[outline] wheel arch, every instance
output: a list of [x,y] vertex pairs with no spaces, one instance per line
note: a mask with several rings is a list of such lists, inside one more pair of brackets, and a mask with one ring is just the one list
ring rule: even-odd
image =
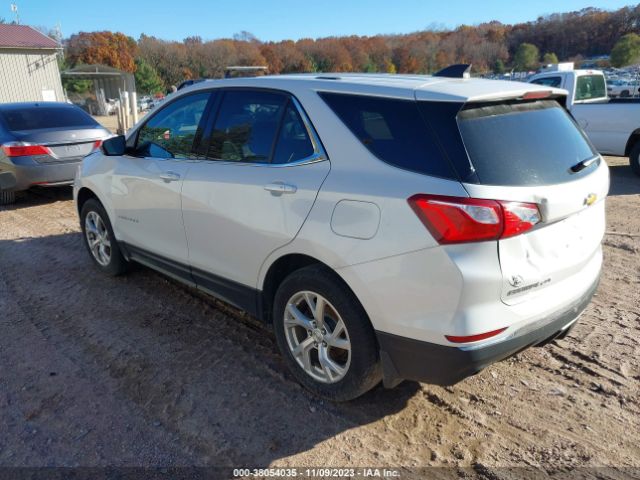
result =
[[101,195],[97,193],[98,188],[92,188],[92,185],[83,185],[78,191],[76,195],[76,205],[79,218],[80,217],[83,205],[90,199],[95,199],[100,203],[107,213],[110,222],[117,240],[119,237],[117,224],[114,212],[111,205]]
[[81,187],[77,194],[76,201],[76,205],[79,216],[83,206],[89,199],[93,198],[97,200],[104,206],[104,204],[95,193],[94,191],[87,187]]
[[640,139],[640,129],[636,129],[630,135],[625,147],[625,153],[624,151],[625,156],[628,156],[633,148]]
[[296,271],[309,266],[315,265],[322,266],[333,274],[338,282],[340,282],[360,303],[360,301],[353,290],[336,270],[326,263],[316,258],[309,255],[298,253],[287,253],[278,258],[270,264],[264,276],[261,290],[259,310],[262,319],[267,323],[272,323],[273,301],[277,290],[286,277]]

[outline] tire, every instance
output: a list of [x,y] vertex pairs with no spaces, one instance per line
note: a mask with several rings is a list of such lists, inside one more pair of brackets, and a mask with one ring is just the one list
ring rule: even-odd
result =
[[[333,272],[324,266],[314,265],[295,271],[284,280],[277,290],[274,301],[273,326],[279,348],[291,372],[300,383],[317,396],[336,402],[348,401],[357,398],[377,385],[382,380],[382,372],[375,333],[369,319],[360,303],[344,282]],[[325,305],[324,314],[314,316],[312,308],[318,306],[318,298]],[[300,355],[294,355],[294,347],[300,347]],[[340,328],[340,319],[345,329]],[[292,304],[297,310],[291,309]]]
[[0,205],[9,205],[15,203],[16,199],[16,196],[15,191],[0,191]]
[[630,96],[630,92],[627,90],[623,90],[620,95],[621,97],[625,97],[625,98]]
[[[94,264],[103,272],[111,276],[116,276],[124,273],[129,269],[129,264],[124,257],[115,238],[111,224],[107,214],[100,202],[94,199],[88,199],[82,207],[80,217],[83,236],[83,241]],[[92,224],[93,228],[89,228]],[[90,245],[93,244],[94,248]]]
[[636,175],[640,176],[640,141],[637,141],[630,151],[629,158],[630,165],[632,170]]

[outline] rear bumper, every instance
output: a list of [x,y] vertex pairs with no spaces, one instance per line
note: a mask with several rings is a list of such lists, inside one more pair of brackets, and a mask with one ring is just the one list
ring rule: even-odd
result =
[[20,163],[0,162],[0,190],[15,191],[25,190],[35,185],[49,186],[66,185],[72,184],[74,179],[76,170],[81,161],[41,164],[36,162],[30,158],[26,157],[20,159]]
[[514,355],[529,347],[544,344],[556,338],[563,338],[573,326],[575,321],[587,306],[595,293],[599,282],[599,277],[583,295],[559,312],[524,327],[498,342],[475,346],[454,347],[425,342],[378,331],[377,334],[383,367],[384,385],[390,388],[404,380],[411,380],[440,385],[452,385],[480,371],[491,364]]

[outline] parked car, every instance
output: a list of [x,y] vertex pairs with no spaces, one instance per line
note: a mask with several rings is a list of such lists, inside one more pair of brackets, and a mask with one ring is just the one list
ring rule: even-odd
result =
[[125,273],[131,261],[141,263],[232,304],[273,325],[276,341],[289,368],[300,383],[321,397],[342,401],[355,398],[382,381],[391,388],[404,379],[450,385],[520,351],[567,335],[596,290],[602,262],[601,240],[605,231],[604,206],[610,178],[606,164],[558,102],[564,102],[566,91],[517,82],[420,76],[331,74],[266,76],[202,82],[179,91],[126,135],[107,140],[100,151],[86,157],[75,181],[74,194],[87,249],[97,268],[110,276]]
[[110,137],[111,133],[80,108],[69,103],[42,102],[44,103],[18,103],[0,104],[0,204],[12,203],[15,199],[15,192],[27,189],[34,185],[48,186],[71,185],[77,168],[83,157],[99,148],[103,140]]
[[113,115],[117,115],[118,109],[120,106],[120,100],[118,99],[108,99],[105,104],[105,106],[106,114],[110,116]]
[[139,99],[138,100],[138,110],[141,111],[146,111],[150,109],[152,104],[153,104],[153,99],[149,96],[144,96]]
[[640,89],[640,84],[636,81],[631,81],[619,79],[617,80],[606,81],[607,88],[607,92],[608,96],[613,98],[618,97],[622,97],[624,98],[632,96],[638,96]]
[[566,89],[569,93],[566,105],[571,114],[586,133],[598,152],[602,154],[618,156],[628,156],[631,168],[636,174],[640,176],[640,121],[638,117],[640,113],[640,99],[610,99],[607,94],[606,82],[603,72],[596,70],[572,70],[555,71],[551,70],[536,75],[528,80],[532,83]]

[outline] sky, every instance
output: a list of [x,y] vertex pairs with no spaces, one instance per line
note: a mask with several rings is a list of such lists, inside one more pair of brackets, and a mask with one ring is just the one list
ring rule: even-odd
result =
[[59,23],[64,38],[80,31],[117,30],[136,39],[143,33],[167,40],[178,40],[197,35],[206,40],[231,37],[238,32],[247,31],[264,41],[276,41],[284,39],[315,38],[330,36],[405,33],[436,27],[454,28],[462,24],[472,25],[493,20],[509,23],[516,23],[534,20],[541,15],[578,10],[589,6],[607,9],[616,9],[633,3],[629,0],[437,0],[179,0],[170,1],[161,0],[0,0],[0,18],[10,21],[16,18],[10,7],[12,1],[18,5],[21,24],[53,28]]

